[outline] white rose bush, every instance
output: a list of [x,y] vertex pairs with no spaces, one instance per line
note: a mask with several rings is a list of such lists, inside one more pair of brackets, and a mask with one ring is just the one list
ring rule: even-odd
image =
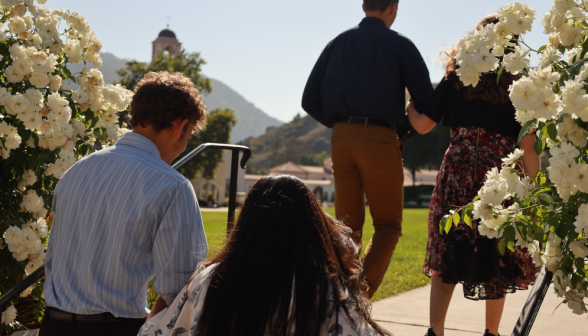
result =
[[[64,173],[78,160],[99,148],[111,146],[128,130],[119,126],[118,113],[127,109],[133,94],[119,85],[106,85],[99,70],[102,60],[99,53],[103,45],[80,14],[60,9],[54,11],[42,6],[47,0],[0,0],[0,295],[7,291],[44,263],[47,238],[50,233],[52,197],[55,185]],[[19,319],[19,299],[12,302],[17,306],[3,307],[0,333],[7,333],[23,324],[38,322],[40,311],[33,309],[28,322]],[[41,283],[23,292],[22,299],[41,303]],[[82,62],[86,65],[80,73],[72,75],[67,64]],[[66,87],[76,87],[73,91]]]
[[[481,220],[478,227],[480,234],[492,238],[500,238],[499,249],[503,254],[507,248],[513,251],[515,245],[527,248],[536,266],[544,266],[554,274],[555,292],[575,314],[587,314],[588,280],[588,267],[586,262],[588,255],[588,65],[588,1],[555,0],[552,7],[541,19],[545,33],[549,35],[546,45],[534,50],[524,42],[524,34],[530,32],[537,15],[530,7],[519,2],[501,7],[498,13],[499,22],[476,30],[461,41],[456,59],[460,68],[457,72],[464,84],[476,86],[483,73],[495,71],[500,75],[504,71],[521,76],[510,87],[510,98],[517,111],[516,118],[522,125],[519,141],[526,135],[535,132],[537,137],[534,150],[538,155],[547,149],[550,156],[548,166],[533,176],[525,175],[520,159],[524,152],[518,149],[504,160],[501,171],[495,168],[487,173],[484,184],[474,202],[445,217],[440,224],[442,230],[448,231],[453,224],[462,221],[471,226],[472,218]],[[539,57],[538,67],[530,68],[530,53],[536,53]]]

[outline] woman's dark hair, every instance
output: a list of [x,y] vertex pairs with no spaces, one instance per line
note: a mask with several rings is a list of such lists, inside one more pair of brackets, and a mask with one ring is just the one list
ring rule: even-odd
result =
[[399,3],[399,0],[364,0],[363,2],[365,10],[376,10],[380,12],[384,12],[391,4],[395,3]]
[[[295,177],[286,175],[268,175],[253,185],[244,202],[235,227],[231,232],[223,249],[211,259],[206,262],[205,266],[216,264],[204,302],[198,328],[197,335],[220,336],[262,336],[267,329],[274,336],[288,336],[288,329],[295,324],[295,336],[310,336],[319,335],[328,313],[330,289],[334,292],[336,310],[344,309],[346,313],[370,324],[382,334],[390,334],[378,326],[370,317],[370,302],[364,294],[367,284],[361,275],[361,263],[358,257],[359,250],[349,237],[350,229],[338,223],[321,209],[314,195],[302,181]],[[346,299],[352,299],[358,304],[350,309],[345,306]]]
[[[493,104],[505,104],[510,101],[508,89],[512,83],[520,77],[520,75],[514,75],[506,71],[502,71],[498,85],[497,83],[497,72],[492,72],[484,73],[481,77],[479,82],[476,87],[470,86],[465,87],[462,81],[457,80],[455,84],[455,89],[463,93],[465,99],[469,101],[479,100]],[[444,61],[446,70],[445,79],[450,80],[458,77],[456,72],[459,67],[456,63],[455,57],[459,51],[455,48],[441,53],[447,57]],[[489,24],[495,24],[499,22],[497,14],[493,14],[484,18],[478,25],[478,27],[483,27]],[[512,48],[505,48],[505,54],[511,53],[515,50]],[[518,35],[513,38],[518,40]]]

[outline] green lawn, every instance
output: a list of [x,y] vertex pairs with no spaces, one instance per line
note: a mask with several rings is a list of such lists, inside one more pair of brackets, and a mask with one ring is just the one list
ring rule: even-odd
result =
[[[428,209],[404,209],[403,233],[381,286],[374,296],[373,301],[378,300],[426,285],[430,282],[429,278],[421,274],[421,270],[425,254],[428,234],[427,229],[427,221]],[[209,256],[219,250],[222,246],[226,234],[227,212],[203,212],[202,214],[209,245]],[[364,250],[374,232],[371,216],[367,210],[363,236],[363,248]],[[334,215],[334,209],[327,209],[328,213]]]

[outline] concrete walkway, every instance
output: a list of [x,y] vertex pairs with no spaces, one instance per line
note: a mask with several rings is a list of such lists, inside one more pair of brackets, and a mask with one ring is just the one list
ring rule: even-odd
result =
[[227,212],[228,214],[228,207],[210,208],[201,207],[200,210],[202,212]]
[[[396,336],[424,336],[429,326],[429,303],[430,285],[373,303],[372,317],[385,328],[392,332]],[[553,284],[545,298],[530,334],[532,336],[564,336],[588,335],[588,315],[574,315],[566,305],[561,305],[556,311],[555,308],[563,301],[554,294]],[[485,328],[485,305],[483,301],[473,301],[464,298],[462,286],[458,285],[455,290],[449,310],[446,322],[446,336],[467,336],[482,335]],[[510,336],[529,293],[529,290],[507,295],[505,307],[499,333],[503,336]]]
[[[422,336],[426,333],[429,323],[429,299],[430,285],[373,303],[372,317],[396,336]],[[548,292],[532,329],[530,336],[588,336],[588,315],[574,315],[566,305],[562,305],[554,312],[561,300],[554,295],[552,287]],[[446,321],[446,336],[469,336],[482,335],[484,331],[484,311],[485,305],[483,301],[475,301],[464,299],[461,285],[458,285],[455,290]],[[500,332],[501,336],[510,336],[526,300],[529,291],[518,291],[517,293],[507,295],[506,304],[501,323]],[[14,333],[13,336],[37,336],[37,330]]]

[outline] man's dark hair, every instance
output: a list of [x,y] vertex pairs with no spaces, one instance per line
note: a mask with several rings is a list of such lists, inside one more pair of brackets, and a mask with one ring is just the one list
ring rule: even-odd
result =
[[195,122],[193,131],[198,131],[203,129],[206,124],[206,106],[203,102],[200,95],[193,82],[183,74],[178,72],[172,73],[163,71],[161,72],[149,72],[138,83],[135,88],[135,93],[131,105],[130,112],[131,118],[130,122],[133,127],[140,125],[144,127],[151,124],[157,132],[172,126],[172,122],[179,119],[182,120],[188,119],[190,123]]
[[384,12],[391,4],[400,2],[398,1],[400,0],[365,0],[363,1],[365,10],[374,11],[372,10],[377,10],[381,12]]

